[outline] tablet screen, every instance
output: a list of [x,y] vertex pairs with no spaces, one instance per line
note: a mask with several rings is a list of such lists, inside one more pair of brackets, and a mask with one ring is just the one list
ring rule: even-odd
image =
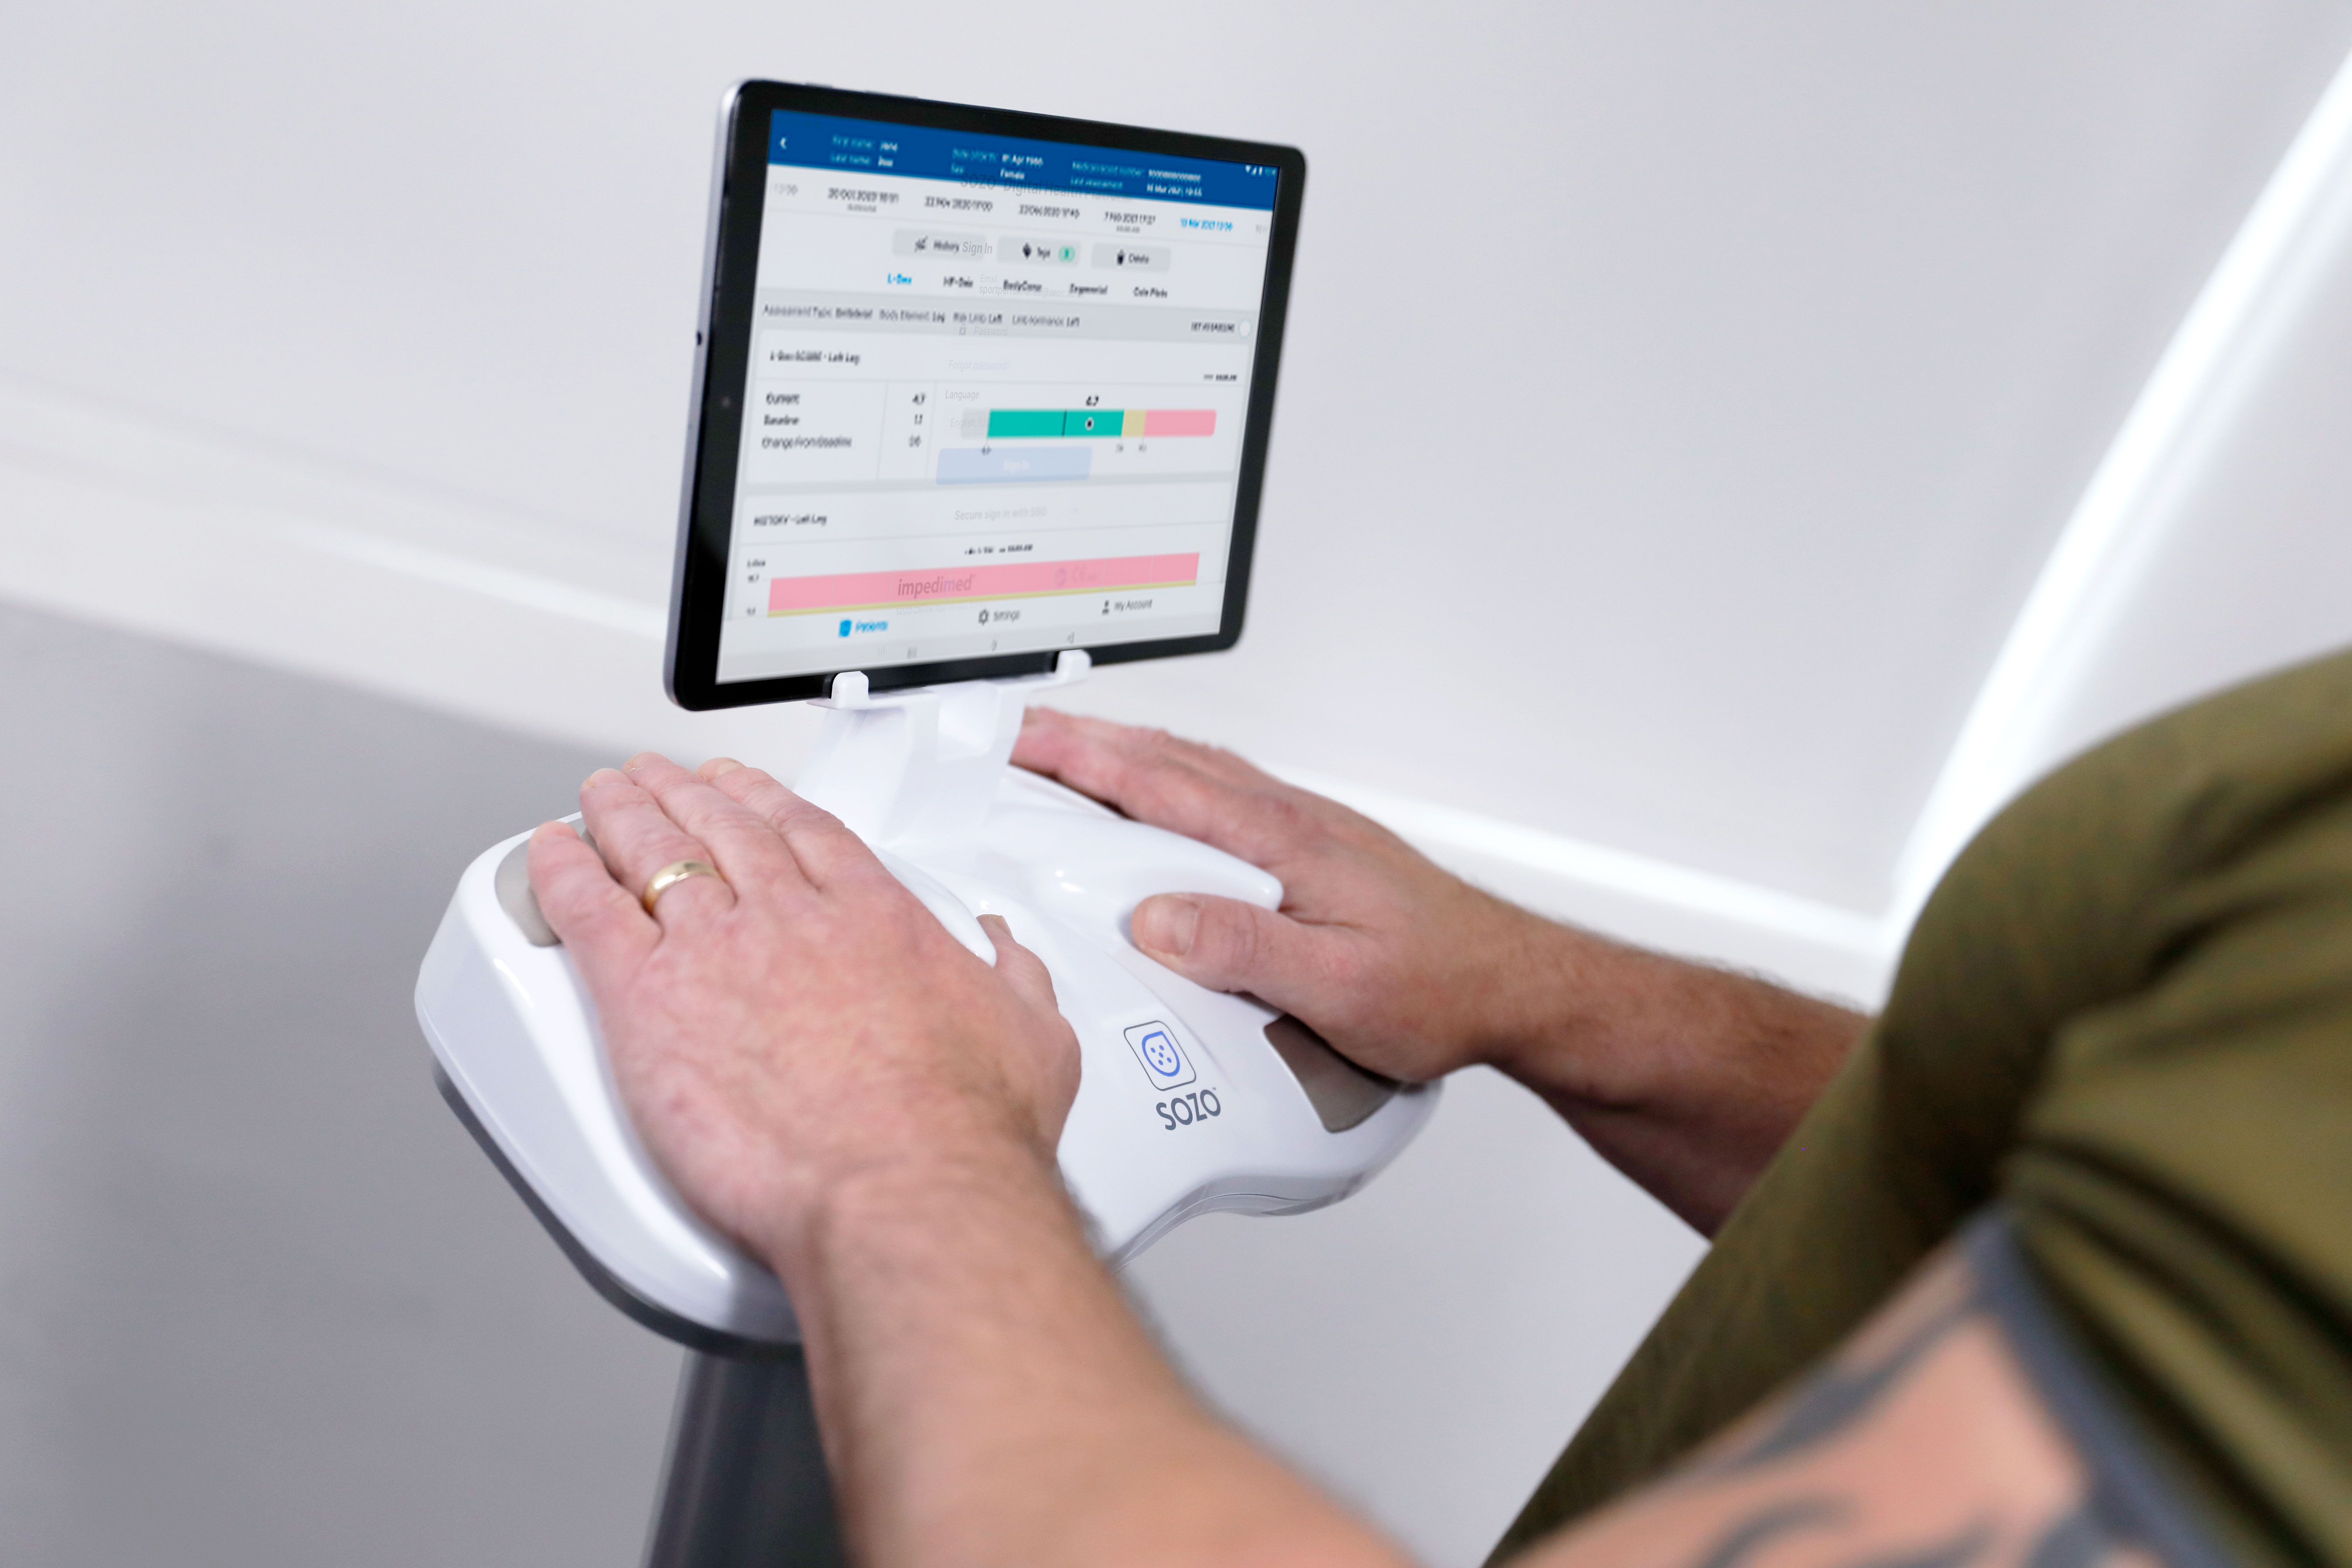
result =
[[1204,647],[1240,617],[1228,591],[1282,170],[1277,166],[775,109],[766,113],[766,156],[725,550],[726,584],[712,679],[720,687],[831,672],[980,663],[1061,650]]

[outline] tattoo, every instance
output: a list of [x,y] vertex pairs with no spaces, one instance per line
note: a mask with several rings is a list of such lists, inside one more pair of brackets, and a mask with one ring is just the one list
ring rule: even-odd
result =
[[1761,1510],[1727,1532],[1696,1561],[1692,1568],[1740,1568],[1747,1558],[1781,1535],[1810,1526],[1835,1523],[1846,1517],[1845,1506],[1828,1499],[1811,1498],[1779,1504]]
[[2100,1518],[2093,1498],[2085,1497],[2072,1510],[2057,1519],[2031,1547],[2024,1560],[2023,1568],[2091,1568],[2121,1544]]
[[1979,1293],[1972,1288],[1968,1295],[1939,1312],[1876,1364],[1852,1368],[1833,1360],[1803,1384],[1770,1418],[1770,1425],[1756,1437],[1719,1458],[1700,1461],[1684,1473],[1690,1480],[1710,1480],[1745,1473],[1807,1450],[1840,1434],[1862,1418],[1890,1389],[1953,1331],[1983,1309]]
[[1962,1568],[1988,1550],[1999,1533],[1991,1521],[1980,1521],[1946,1542],[1914,1552],[1868,1559],[1853,1564],[1851,1568]]
[[[1690,1568],[1741,1568],[1757,1552],[1796,1530],[1843,1523],[1850,1514],[1846,1504],[1827,1497],[1810,1497],[1763,1507],[1725,1532],[1691,1563]],[[1979,1521],[1946,1542],[1914,1552],[1854,1560],[1845,1568],[1966,1568],[1993,1544],[1999,1533],[1992,1521]],[[2023,1568],[2088,1568],[2091,1558],[2071,1556],[2044,1559],[2045,1551],[2067,1530],[2071,1521],[2063,1521],[2045,1535]],[[2087,1526],[2101,1546],[2105,1542],[2094,1521]]]

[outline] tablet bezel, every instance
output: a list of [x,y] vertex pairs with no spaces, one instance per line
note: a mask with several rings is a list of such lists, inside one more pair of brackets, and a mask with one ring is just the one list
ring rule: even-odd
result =
[[743,412],[737,404],[746,384],[768,166],[770,115],[777,110],[1275,167],[1279,173],[1259,316],[1219,628],[1214,634],[1139,642],[1071,643],[1100,664],[1224,650],[1241,637],[1306,172],[1305,155],[1294,147],[805,85],[747,80],[725,102],[707,238],[684,487],[670,597],[664,683],[673,701],[696,710],[826,697],[835,675],[861,668],[876,690],[1039,672],[1052,668],[1060,647],[1012,655],[868,667],[722,683],[716,679]]

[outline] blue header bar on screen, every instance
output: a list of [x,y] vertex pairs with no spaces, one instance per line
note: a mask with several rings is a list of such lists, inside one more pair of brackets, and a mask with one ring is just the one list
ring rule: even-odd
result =
[[1274,208],[1278,172],[1268,166],[1164,156],[1157,154],[780,110],[773,112],[769,148],[772,165],[889,174],[899,176],[1265,210]]

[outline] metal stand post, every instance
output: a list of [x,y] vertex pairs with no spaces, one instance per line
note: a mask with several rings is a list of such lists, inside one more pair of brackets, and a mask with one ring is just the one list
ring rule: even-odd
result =
[[846,1562],[815,1422],[804,1358],[796,1349],[780,1359],[746,1360],[689,1351],[684,1368],[665,1478],[646,1559],[647,1568],[843,1568]]

